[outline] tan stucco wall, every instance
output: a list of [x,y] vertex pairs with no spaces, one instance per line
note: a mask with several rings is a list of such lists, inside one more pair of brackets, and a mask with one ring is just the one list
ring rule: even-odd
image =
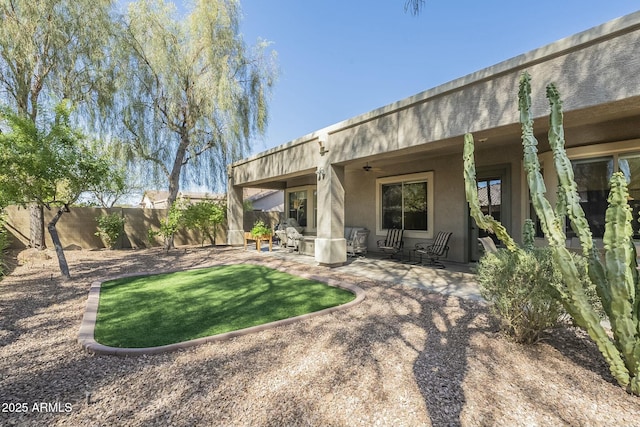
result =
[[[384,239],[385,235],[375,235],[376,225],[376,178],[426,171],[434,171],[435,208],[434,231],[453,231],[450,243],[451,250],[449,255],[450,259],[463,262],[466,258],[468,249],[466,241],[469,220],[464,193],[464,185],[461,153],[445,156],[431,157],[427,156],[419,157],[413,161],[396,165],[394,169],[385,169],[384,173],[365,172],[361,169],[354,170],[346,175],[346,186],[348,190],[345,202],[345,210],[346,226],[363,226],[372,231],[369,240],[369,248],[375,251],[377,239]],[[522,210],[515,201],[520,201],[521,173],[520,149],[519,141],[515,140],[511,147],[485,150],[479,149],[476,156],[478,169],[507,165],[511,166],[511,197],[512,203],[511,212],[512,235],[519,240],[522,232],[515,226],[521,222]],[[405,238],[405,248],[412,248],[420,239]]]
[[[104,247],[102,240],[95,235],[97,228],[96,218],[103,214],[119,213],[125,217],[125,233],[122,239],[122,248],[144,248],[150,245],[147,239],[148,228],[158,229],[162,218],[166,217],[166,210],[162,209],[117,208],[108,209],[80,207],[72,207],[69,212],[63,214],[56,226],[63,248],[91,249]],[[12,239],[11,248],[23,248],[28,245],[29,235],[29,210],[15,206],[11,206],[6,209],[8,220],[7,228]],[[195,245],[200,244],[201,240],[199,233],[195,233],[181,230],[175,236],[175,245]],[[45,225],[54,217],[55,211],[44,210],[45,229],[45,243],[47,247],[53,248],[53,244]],[[226,227],[220,227],[216,237],[216,244],[226,244]],[[204,244],[210,244],[207,239]]]

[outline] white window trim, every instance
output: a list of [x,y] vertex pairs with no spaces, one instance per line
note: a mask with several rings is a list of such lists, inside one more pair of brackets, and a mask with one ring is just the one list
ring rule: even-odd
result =
[[[597,144],[587,146],[573,147],[566,149],[567,156],[570,161],[588,159],[609,156],[623,156],[630,153],[638,152],[640,145],[640,139],[629,140]],[[547,191],[546,195],[553,206],[556,202],[556,195],[558,184],[553,156],[553,152],[550,150],[538,154],[538,156],[541,166],[544,170],[544,180]],[[522,189],[522,208],[523,215],[521,221],[528,217],[528,208],[530,196],[527,182],[526,173],[523,166],[521,169]],[[524,164],[521,159],[521,164]]]
[[308,205],[307,210],[307,223],[308,225],[304,227],[304,232],[313,232],[317,231],[317,224],[314,223],[314,215],[313,215],[315,207],[313,198],[313,193],[318,187],[314,185],[305,185],[307,186],[302,186],[286,188],[285,192],[285,196],[284,209],[285,216],[287,216],[289,212],[289,194],[293,192],[303,191],[307,191],[307,201]]
[[[566,148],[567,157],[571,161],[575,161],[611,157],[615,160],[620,157],[640,151],[640,139],[635,139],[631,140],[619,141],[582,146]],[[546,195],[552,205],[555,205],[557,188],[559,185],[553,157],[552,150],[539,153],[538,157],[544,172],[544,180],[547,191]],[[522,221],[528,217],[530,197],[528,186],[526,180],[526,173],[522,167],[522,192],[523,214]],[[548,168],[544,167],[545,163],[551,166]],[[539,238],[541,241],[546,239]]]
[[376,235],[382,236],[386,236],[387,230],[382,228],[382,208],[381,204],[382,200],[382,185],[385,184],[420,181],[426,181],[427,185],[427,232],[423,231],[405,230],[404,237],[411,238],[428,239],[432,239],[434,235],[434,171],[424,172],[404,175],[400,175],[381,178],[376,179]]

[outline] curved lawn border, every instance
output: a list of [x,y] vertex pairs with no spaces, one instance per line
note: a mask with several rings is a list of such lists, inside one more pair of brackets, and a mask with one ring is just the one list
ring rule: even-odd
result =
[[[297,273],[293,275],[307,279],[324,283],[330,286],[342,288],[355,294],[356,298],[348,303],[301,315],[264,324],[229,332],[161,346],[141,348],[120,348],[103,345],[95,341],[94,334],[97,316],[101,284],[107,281],[125,278],[171,273],[213,267],[217,266],[210,266],[160,271],[149,273],[141,273],[127,274],[104,279],[100,281],[92,282],[89,292],[84,316],[80,327],[78,341],[85,350],[90,353],[123,356],[135,356],[147,354],[154,354],[179,350],[211,342],[221,341],[301,321],[309,318],[334,312],[352,307],[362,302],[365,298],[364,290],[353,284],[306,273]],[[284,268],[265,267],[289,274]],[[245,263],[236,263],[234,264],[224,264],[219,266],[240,264]],[[263,266],[259,264],[252,265]]]

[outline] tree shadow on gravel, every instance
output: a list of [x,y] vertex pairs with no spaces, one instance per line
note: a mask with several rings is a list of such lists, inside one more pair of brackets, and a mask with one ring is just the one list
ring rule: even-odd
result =
[[[418,354],[413,365],[413,376],[424,401],[431,424],[452,426],[461,425],[460,416],[465,404],[464,391],[462,387],[467,371],[467,351],[471,338],[474,334],[495,332],[497,326],[486,314],[486,309],[478,303],[453,296],[431,293],[398,285],[387,287],[389,302],[387,313],[371,313],[360,327],[347,334],[333,338],[337,345],[346,345],[348,353],[363,366],[374,366],[380,384],[384,383],[385,374],[375,350],[379,344],[392,347],[400,345]],[[404,328],[409,324],[425,334],[424,343],[420,344],[409,336]],[[407,312],[393,306],[393,301],[401,299],[413,307]]]
[[494,332],[498,326],[478,322],[478,315],[484,311],[478,304],[458,298],[437,294],[430,294],[421,301],[422,319],[427,335],[424,348],[419,354],[414,364],[414,375],[426,405],[432,425],[461,426],[461,414],[466,402],[464,391],[462,386],[468,369],[468,350],[471,338],[474,334]]
[[605,381],[618,386],[620,386],[611,374],[609,366],[594,342],[589,337],[585,331],[577,327],[568,326],[558,328],[550,332],[545,338],[543,342],[554,348],[565,357],[570,360],[575,364],[591,371],[597,374]]

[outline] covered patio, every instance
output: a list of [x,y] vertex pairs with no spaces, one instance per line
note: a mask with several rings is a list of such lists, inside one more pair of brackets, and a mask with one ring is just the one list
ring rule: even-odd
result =
[[[640,47],[640,12],[636,12],[373,111],[344,121],[229,165],[228,170],[228,244],[243,245],[243,187],[284,190],[285,194],[285,218],[295,218],[304,228],[303,234],[312,238],[315,263],[325,266],[338,266],[347,263],[345,228],[363,227],[369,230],[368,252],[377,251],[377,241],[384,238],[389,228],[404,228],[404,246],[409,249],[436,236],[438,232],[452,232],[447,260],[459,263],[473,262],[479,258],[477,239],[481,234],[469,215],[464,193],[462,152],[463,134],[471,131],[475,136],[478,186],[492,189],[486,210],[500,220],[514,238],[519,241],[524,220],[533,217],[523,172],[517,92],[519,78],[525,70],[532,76],[532,112],[536,118],[535,135],[539,142],[540,161],[543,165],[553,163],[547,140],[549,106],[545,96],[547,84],[554,82],[562,95],[568,155],[587,178],[596,172],[605,177],[608,170],[630,165],[630,188],[640,192],[640,74],[636,72]],[[584,182],[585,203],[591,204],[594,225],[603,217],[602,200],[607,201],[598,181],[591,179]],[[552,166],[543,169],[547,193],[553,205],[558,182]],[[634,202],[634,218],[640,216],[640,204]]]
[[[480,302],[484,301],[480,295],[475,274],[475,263],[461,263],[445,261],[446,269],[440,269],[427,266],[409,264],[383,258],[379,253],[370,253],[365,257],[349,257],[344,264],[333,268],[336,274],[346,274],[378,281],[393,285],[401,285],[446,295],[450,295]],[[258,255],[264,258],[268,264],[269,257],[279,261],[288,261],[313,266],[317,264],[314,257],[303,255],[297,252],[288,250],[276,245],[269,251],[268,245],[263,244]],[[256,249],[248,249],[248,254],[256,254]]]

